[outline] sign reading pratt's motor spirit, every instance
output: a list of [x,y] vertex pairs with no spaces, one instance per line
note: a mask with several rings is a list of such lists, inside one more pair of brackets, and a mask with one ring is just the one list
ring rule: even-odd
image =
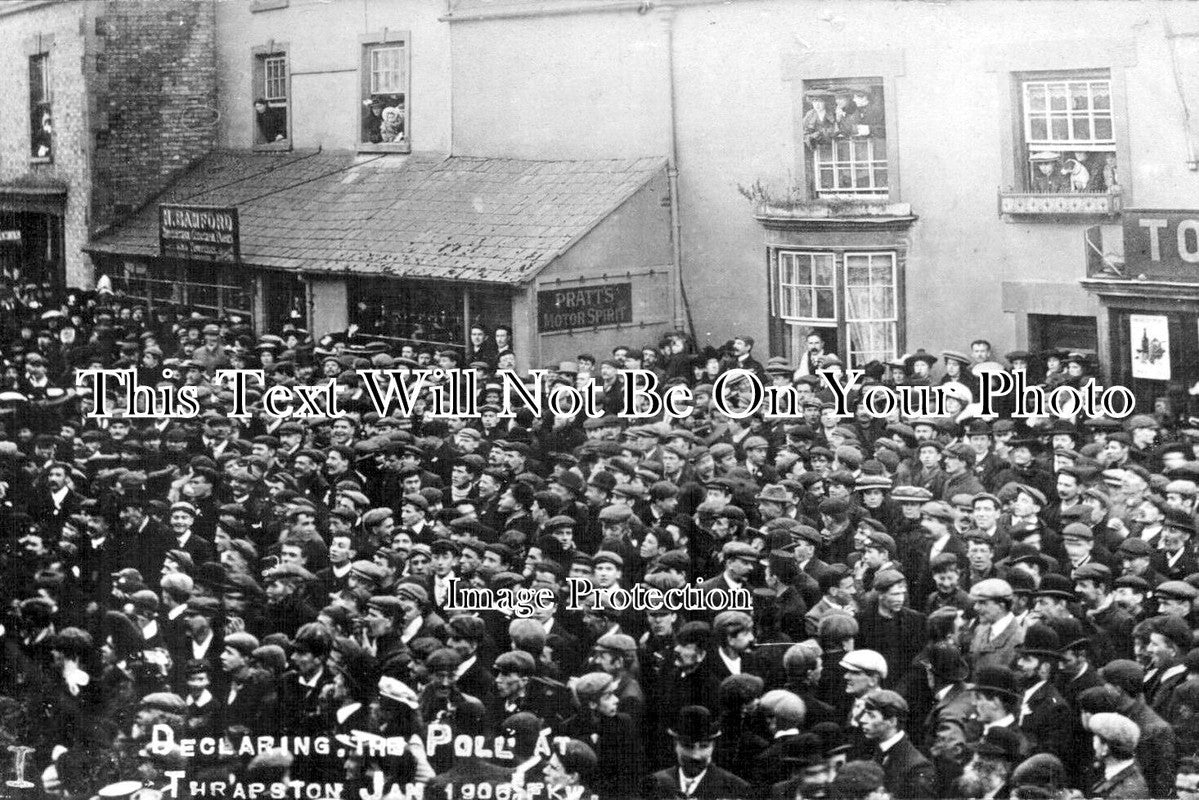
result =
[[540,333],[632,323],[632,283],[621,283],[598,287],[563,288],[541,291],[537,293],[539,328]]
[[1191,282],[1199,282],[1199,211],[1125,209],[1123,226],[1125,272],[1132,277],[1143,274],[1148,277]]
[[159,205],[160,229],[160,255],[167,257],[235,264],[240,261],[239,242],[239,224],[237,207],[227,207],[169,205]]

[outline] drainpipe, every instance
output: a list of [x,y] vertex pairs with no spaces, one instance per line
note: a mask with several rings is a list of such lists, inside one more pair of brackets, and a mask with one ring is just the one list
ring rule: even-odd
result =
[[666,52],[666,81],[668,89],[667,125],[669,142],[667,172],[670,200],[672,251],[672,288],[673,328],[680,331],[689,329],[682,279],[681,234],[681,222],[679,210],[678,154],[677,129],[676,91],[673,44],[676,9],[670,5],[656,6],[655,12],[663,28]]

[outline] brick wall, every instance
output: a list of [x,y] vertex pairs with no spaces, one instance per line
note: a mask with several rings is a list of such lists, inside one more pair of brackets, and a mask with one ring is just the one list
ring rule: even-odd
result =
[[[91,235],[129,211],[149,202],[174,176],[213,149],[217,123],[214,0],[74,0],[70,2],[31,2],[0,9],[0,182],[25,185],[52,184],[67,186],[63,231],[67,284],[90,287],[95,281],[91,261],[82,250]],[[30,158],[29,55],[36,51],[49,52],[54,128],[53,163],[36,163]]]
[[177,174],[213,148],[217,122],[214,3],[210,0],[122,0],[97,6],[87,34],[93,45],[85,67],[93,89],[91,123],[94,140],[92,222],[95,230],[151,200]]
[[[86,9],[86,3],[58,3],[0,16],[0,182],[23,185],[56,184],[67,186],[67,199],[63,221],[67,281],[72,284],[90,283],[90,264],[79,248],[88,240],[90,176],[86,130],[86,93],[82,72],[84,41],[80,34],[80,25]],[[34,51],[49,52],[54,141],[54,154],[52,163],[35,163],[31,160],[29,58]]]

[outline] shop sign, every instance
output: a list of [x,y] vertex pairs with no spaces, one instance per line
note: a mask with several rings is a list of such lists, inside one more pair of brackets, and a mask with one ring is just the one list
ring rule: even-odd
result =
[[22,238],[21,235],[21,230],[17,229],[15,230],[0,230],[0,242],[20,242]]
[[1125,270],[1128,275],[1179,281],[1199,282],[1199,211],[1126,210],[1123,219]]
[[225,207],[161,204],[159,208],[160,228],[160,254],[165,257],[235,264],[240,261],[238,212],[236,207]]
[[1167,381],[1171,376],[1171,367],[1168,317],[1163,315],[1143,315],[1133,314],[1129,316],[1132,372],[1133,379],[1141,379]]
[[538,326],[541,333],[608,326],[632,323],[633,317],[631,282],[594,287],[559,288],[537,292]]

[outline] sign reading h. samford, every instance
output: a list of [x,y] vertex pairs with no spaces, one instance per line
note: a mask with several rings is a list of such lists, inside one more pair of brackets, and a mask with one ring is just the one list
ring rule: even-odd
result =
[[543,333],[631,323],[633,319],[631,282],[604,286],[567,288],[539,291],[537,297],[539,331]]
[[239,244],[239,224],[237,207],[189,206],[164,204],[159,206],[159,225],[160,255],[167,257],[235,264],[240,261]]

